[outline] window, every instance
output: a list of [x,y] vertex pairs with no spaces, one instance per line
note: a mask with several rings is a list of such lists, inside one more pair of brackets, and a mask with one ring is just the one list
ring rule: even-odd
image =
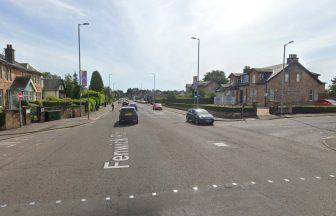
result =
[[269,100],[274,101],[275,100],[275,96],[274,89],[270,89],[269,98]]
[[3,107],[3,91],[4,90],[0,89],[0,106]]
[[301,80],[301,74],[297,73],[296,76],[296,82],[300,82]]
[[243,74],[245,75],[242,75],[241,79],[242,83],[246,83],[249,82],[249,76],[247,74]]
[[260,80],[263,80],[264,78],[264,74],[262,74],[264,73],[260,74]]
[[313,101],[313,98],[314,94],[313,90],[309,90],[308,99],[309,101]]
[[11,68],[8,68],[9,74],[9,80],[12,81],[12,77]]
[[289,74],[287,73],[285,73],[285,82],[289,82]]
[[1,65],[0,72],[0,78],[3,78],[3,74],[5,74],[5,66],[3,65]]
[[256,77],[254,73],[252,76],[252,83],[255,83],[255,79]]

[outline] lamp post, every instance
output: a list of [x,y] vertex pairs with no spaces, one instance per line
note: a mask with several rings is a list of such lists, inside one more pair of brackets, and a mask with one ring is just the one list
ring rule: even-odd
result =
[[199,105],[199,68],[200,52],[200,39],[195,37],[191,37],[191,39],[199,41],[198,42],[198,56],[197,71],[197,81],[196,92],[197,96],[196,98],[197,108]]
[[81,95],[82,83],[81,68],[81,59],[80,44],[80,26],[83,25],[89,25],[89,23],[80,23],[82,24],[78,24],[78,50],[79,56],[78,54],[79,60],[79,77],[80,93],[80,114],[82,117],[82,104]]
[[154,83],[154,87],[153,98],[154,104],[155,102],[155,73],[150,73],[152,74],[154,79],[153,78]]
[[289,41],[288,43],[284,44],[283,59],[282,72],[283,74],[281,84],[281,99],[280,104],[281,108],[280,106],[281,111],[279,112],[281,112],[281,116],[283,115],[283,111],[284,95],[284,90],[285,74],[285,60],[286,50],[286,46],[294,42],[295,41]]

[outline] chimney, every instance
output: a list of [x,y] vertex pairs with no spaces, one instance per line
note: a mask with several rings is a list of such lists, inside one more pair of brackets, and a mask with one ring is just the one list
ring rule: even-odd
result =
[[289,64],[293,62],[298,62],[298,59],[296,54],[289,54],[289,57],[287,59],[287,64]]
[[11,44],[7,44],[7,48],[3,49],[5,50],[5,59],[6,61],[11,63],[13,64],[15,60],[15,50],[13,49]]
[[243,73],[248,73],[250,69],[250,66],[245,66],[243,70]]

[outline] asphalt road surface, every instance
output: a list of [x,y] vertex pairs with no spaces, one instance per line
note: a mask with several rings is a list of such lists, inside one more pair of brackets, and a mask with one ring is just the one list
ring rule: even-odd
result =
[[274,120],[216,121],[214,126],[199,126],[185,122],[185,116],[168,110],[153,111],[149,105],[139,105],[139,125],[118,125],[118,108],[93,123],[73,128],[19,136],[9,139],[0,141],[0,215],[6,216],[13,215],[132,215],[292,215],[336,215],[336,152],[324,146],[322,141],[336,135],[336,116],[312,117]]

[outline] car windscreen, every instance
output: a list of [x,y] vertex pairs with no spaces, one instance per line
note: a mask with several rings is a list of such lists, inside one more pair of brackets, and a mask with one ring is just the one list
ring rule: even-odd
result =
[[135,109],[133,108],[124,108],[123,110],[122,108],[120,112],[123,113],[135,112]]
[[209,114],[208,111],[204,110],[196,110],[196,113],[199,114]]

